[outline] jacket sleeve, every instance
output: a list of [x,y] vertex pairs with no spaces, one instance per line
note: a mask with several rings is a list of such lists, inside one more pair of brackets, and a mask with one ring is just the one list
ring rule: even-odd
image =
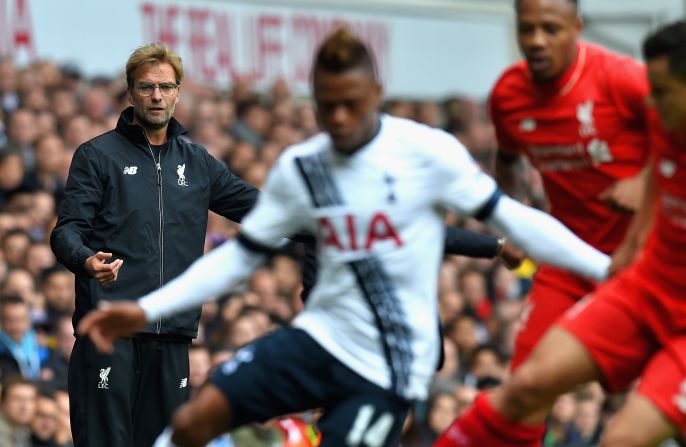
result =
[[208,164],[211,182],[210,200],[209,209],[235,222],[241,222],[242,218],[252,209],[256,202],[260,190],[246,183],[238,177],[230,172],[227,167],[205,152],[205,156]]
[[455,227],[449,226],[446,228],[445,245],[444,250],[445,254],[458,255],[479,258],[492,258],[496,256],[498,247],[498,239],[495,237],[478,233]]
[[98,175],[99,171],[95,157],[90,156],[86,145],[82,145],[75,153],[73,157],[67,181],[65,195],[59,210],[57,222],[50,238],[51,248],[59,262],[77,275],[90,276],[84,267],[85,260],[96,253],[88,245],[88,238],[93,229],[93,221],[101,203],[103,191],[103,185]]

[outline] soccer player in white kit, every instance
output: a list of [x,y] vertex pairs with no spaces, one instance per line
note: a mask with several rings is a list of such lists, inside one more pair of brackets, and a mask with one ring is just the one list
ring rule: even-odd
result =
[[296,317],[292,327],[279,330],[239,350],[233,359],[220,367],[192,401],[179,409],[170,428],[161,435],[156,446],[202,446],[219,434],[241,425],[318,407],[325,409],[319,424],[323,446],[397,446],[404,418],[413,399],[424,399],[439,356],[437,304],[437,280],[444,239],[444,209],[474,216],[500,231],[532,257],[595,279],[605,278],[610,258],[581,241],[552,217],[525,206],[500,193],[491,177],[482,172],[464,147],[446,132],[378,112],[383,93],[367,46],[343,28],[327,37],[315,58],[312,79],[318,119],[325,132],[288,149],[273,168],[256,206],[243,221],[240,236],[209,253],[175,280],[135,302],[116,302],[85,317],[78,331],[90,335],[97,347],[107,350],[115,337],[130,334],[147,322],[204,303],[242,282],[286,236],[301,232],[317,234],[321,271],[303,312]]

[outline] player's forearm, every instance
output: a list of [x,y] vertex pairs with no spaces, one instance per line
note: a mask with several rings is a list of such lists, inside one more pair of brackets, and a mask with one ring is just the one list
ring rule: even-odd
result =
[[487,221],[488,224],[498,229],[531,257],[537,260],[551,265],[569,270],[586,277],[594,279],[604,279],[607,275],[610,258],[581,240],[557,220],[549,215],[521,204],[505,196],[501,198]]
[[650,166],[647,166],[640,174],[644,176],[645,188],[642,200],[638,210],[635,214],[624,238],[622,245],[627,245],[631,247],[634,252],[638,251],[643,245],[653,225],[654,219],[655,196],[656,192],[654,178]]
[[236,241],[232,240],[224,244],[196,261],[181,275],[163,287],[141,298],[138,303],[143,309],[148,321],[154,321],[161,317],[166,317],[173,314],[196,307],[215,298],[248,278],[255,268],[262,263],[264,257],[246,249]]
[[488,235],[478,233],[455,227],[449,226],[446,229],[444,254],[459,255],[478,258],[492,258],[498,255],[499,246],[498,238]]
[[496,157],[495,176],[496,180],[500,188],[509,196],[521,201],[525,200],[528,196],[527,166],[521,156],[510,154],[499,150]]

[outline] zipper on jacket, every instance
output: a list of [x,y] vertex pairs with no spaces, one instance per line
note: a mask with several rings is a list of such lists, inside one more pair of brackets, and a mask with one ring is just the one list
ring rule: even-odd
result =
[[[160,151],[158,160],[156,160],[151,146],[144,129],[141,128],[153,161],[156,166],[156,170],[158,190],[159,229],[159,235],[158,240],[160,252],[159,287],[161,288],[163,285],[164,257],[164,239],[163,234],[164,224],[163,215],[164,217],[163,200],[163,190],[162,179],[161,160],[162,148]],[[156,324],[156,330],[157,334],[161,334],[162,318],[160,317]]]

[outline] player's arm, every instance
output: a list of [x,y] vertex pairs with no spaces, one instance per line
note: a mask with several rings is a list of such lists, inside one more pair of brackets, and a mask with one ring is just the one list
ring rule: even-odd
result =
[[437,180],[443,183],[441,194],[443,203],[464,213],[470,214],[502,233],[513,243],[534,259],[558,267],[563,268],[593,279],[604,279],[607,275],[607,269],[610,263],[609,257],[582,241],[556,219],[545,213],[526,206],[502,193],[497,187],[493,179],[482,171],[463,146],[455,140],[442,139],[437,135],[436,139],[438,171]]
[[446,230],[444,254],[459,255],[476,258],[491,258],[500,257],[505,263],[508,268],[517,268],[523,259],[523,253],[515,247],[508,243],[505,237],[496,237],[466,230],[458,227],[448,226]]
[[644,244],[653,225],[656,196],[656,190],[654,176],[652,171],[649,167],[644,169],[645,183],[645,189],[642,195],[642,201],[632,221],[622,242],[612,255],[612,262],[609,269],[609,274],[613,275],[631,263]]
[[643,201],[643,197],[646,190],[646,181],[650,167],[646,167],[634,176],[621,179],[614,183],[599,195],[599,199],[607,204],[607,206],[616,211],[622,213],[634,213],[639,209]]
[[77,149],[72,160],[66,185],[66,191],[64,199],[60,207],[57,223],[50,236],[51,249],[60,263],[77,275],[95,278],[101,285],[106,285],[116,281],[119,270],[124,263],[120,258],[109,262],[113,257],[112,253],[96,252],[88,246],[89,237],[93,231],[93,222],[102,202],[103,192],[103,187],[98,159],[88,142]]
[[89,335],[98,349],[111,352],[113,339],[136,332],[145,326],[148,322],[199,306],[230,290],[248,278],[251,274],[265,259],[267,253],[276,249],[284,242],[282,235],[294,233],[301,229],[304,212],[292,195],[296,187],[292,184],[286,184],[278,164],[267,180],[265,192],[260,195],[256,206],[244,219],[241,232],[238,238],[227,242],[196,261],[181,275],[161,288],[146,295],[137,302],[119,301],[85,316],[77,329],[81,335]]
[[513,151],[500,149],[496,152],[495,175],[496,181],[502,190],[508,195],[520,201],[525,201],[529,196],[528,165],[522,155]]
[[493,197],[488,203],[494,202],[490,211],[486,212],[485,223],[501,232],[531,257],[541,262],[565,269],[586,277],[599,280],[607,277],[610,258],[586,243],[576,236],[560,222],[548,214],[524,205],[501,193],[496,190]]

